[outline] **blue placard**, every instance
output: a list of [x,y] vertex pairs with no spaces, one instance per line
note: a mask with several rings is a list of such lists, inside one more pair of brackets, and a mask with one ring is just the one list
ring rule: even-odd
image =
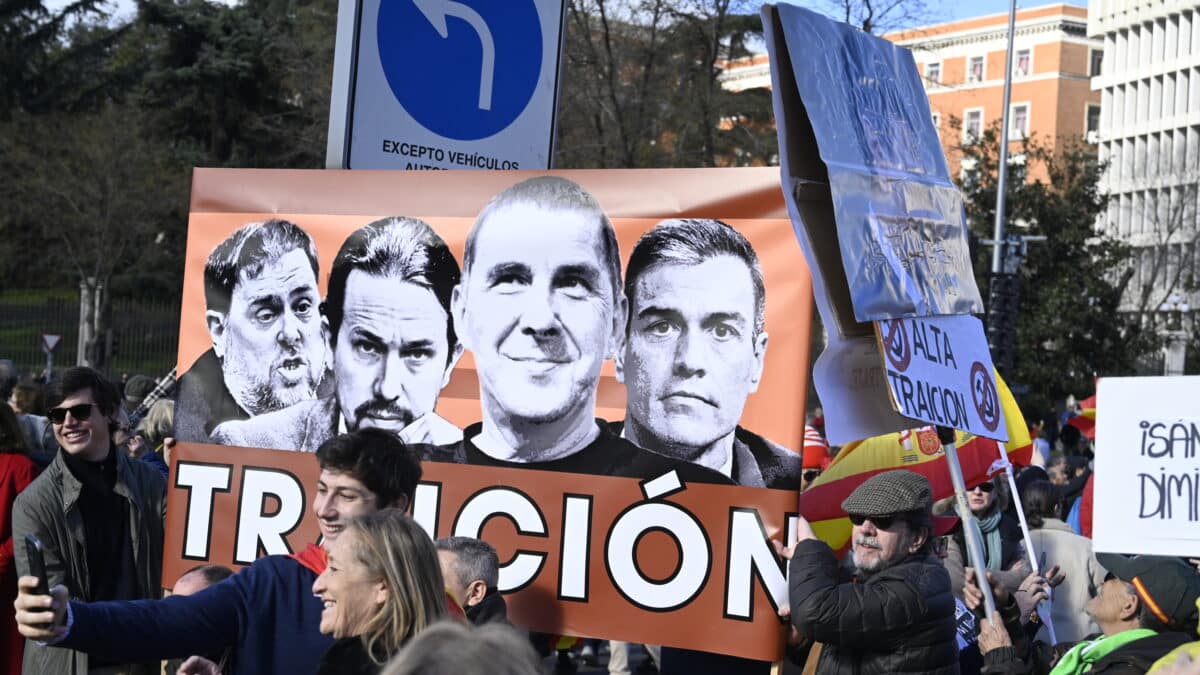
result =
[[382,0],[377,19],[378,50],[387,82],[398,103],[423,127],[443,137],[466,141],[487,138],[505,129],[519,117],[533,97],[542,68],[543,34],[534,0],[507,0],[498,3],[481,0]]

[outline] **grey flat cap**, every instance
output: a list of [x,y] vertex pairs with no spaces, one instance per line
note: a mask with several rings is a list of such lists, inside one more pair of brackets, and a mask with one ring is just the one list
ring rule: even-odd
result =
[[842,502],[842,509],[849,514],[865,516],[882,516],[913,511],[929,512],[932,506],[932,490],[929,482],[924,476],[908,470],[893,470],[873,476],[862,483]]

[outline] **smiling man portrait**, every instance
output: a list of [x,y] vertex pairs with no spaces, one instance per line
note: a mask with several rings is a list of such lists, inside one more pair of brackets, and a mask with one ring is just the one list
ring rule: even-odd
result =
[[462,443],[424,450],[426,460],[653,478],[672,468],[681,468],[681,477],[719,483],[720,477],[714,472],[638,448],[595,418],[596,391],[603,362],[621,350],[627,311],[621,280],[619,250],[613,226],[594,197],[574,182],[560,177],[543,176],[526,180],[502,191],[483,208],[468,236],[464,252],[463,279],[453,295],[454,320],[465,346],[472,351],[479,376],[482,421],[465,429]]

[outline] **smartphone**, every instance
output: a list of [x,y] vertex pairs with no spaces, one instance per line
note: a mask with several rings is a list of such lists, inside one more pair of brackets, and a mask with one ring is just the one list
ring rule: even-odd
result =
[[30,534],[25,534],[25,541],[26,553],[29,564],[29,574],[38,578],[37,594],[44,595],[50,595],[44,557],[44,547],[38,538]]

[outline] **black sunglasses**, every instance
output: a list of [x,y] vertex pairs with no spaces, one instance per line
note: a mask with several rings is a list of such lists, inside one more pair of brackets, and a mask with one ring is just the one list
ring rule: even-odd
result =
[[878,530],[889,530],[895,522],[899,522],[899,518],[895,516],[866,516],[855,514],[849,514],[848,516],[853,525],[860,526],[869,519]]
[[991,493],[995,488],[994,484],[990,482],[984,482],[972,487],[967,491],[973,491],[974,489],[978,489],[985,493]]
[[48,412],[48,416],[54,424],[64,424],[68,411],[75,420],[82,420],[90,417],[94,404],[90,403],[83,403],[68,407],[61,407],[51,408]]

